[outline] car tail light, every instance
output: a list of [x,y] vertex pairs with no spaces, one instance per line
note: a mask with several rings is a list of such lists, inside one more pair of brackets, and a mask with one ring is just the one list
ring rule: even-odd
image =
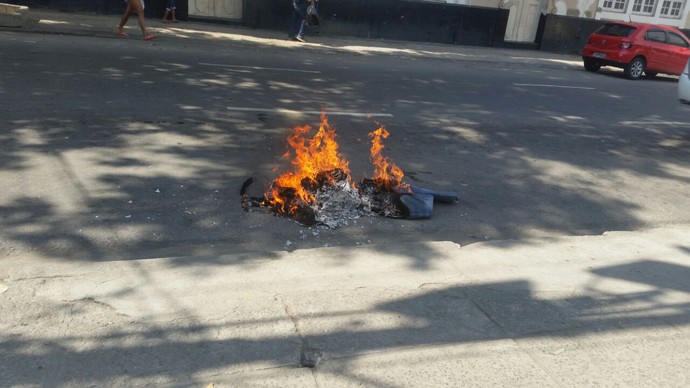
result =
[[623,41],[620,46],[623,49],[630,49],[632,46],[633,45],[632,42]]

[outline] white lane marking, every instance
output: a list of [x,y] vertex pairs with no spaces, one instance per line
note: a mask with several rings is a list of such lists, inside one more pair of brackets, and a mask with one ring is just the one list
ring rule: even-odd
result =
[[690,127],[690,122],[663,121],[624,121],[620,124],[627,125],[660,125],[679,126],[683,126]]
[[[294,110],[282,108],[262,108],[240,107],[227,107],[226,110],[245,112],[266,112],[270,113],[293,114],[318,115],[322,113],[321,111],[301,110]],[[395,117],[391,114],[385,113],[369,113],[357,112],[335,111],[326,111],[327,116],[340,116],[363,117]]]
[[560,88],[574,89],[595,90],[595,88],[594,87],[590,87],[570,86],[565,85],[543,84],[529,84],[513,83],[514,86],[538,87]]
[[258,70],[270,70],[274,71],[295,72],[315,74],[320,74],[320,71],[312,70],[293,69],[285,68],[273,68],[269,67],[249,66],[234,65],[224,64],[202,63],[198,63],[199,65],[206,66],[224,67],[231,68],[243,69]]

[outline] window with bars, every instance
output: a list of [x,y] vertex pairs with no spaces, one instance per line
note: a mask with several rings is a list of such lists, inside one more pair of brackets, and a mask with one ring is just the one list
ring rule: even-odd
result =
[[603,4],[603,8],[606,9],[621,12],[625,10],[627,2],[627,0],[604,0]]
[[682,10],[684,6],[685,0],[664,0],[661,7],[660,16],[664,17],[675,18],[680,18]]
[[632,12],[637,14],[652,15],[654,12],[654,8],[657,0],[634,0],[632,10]]

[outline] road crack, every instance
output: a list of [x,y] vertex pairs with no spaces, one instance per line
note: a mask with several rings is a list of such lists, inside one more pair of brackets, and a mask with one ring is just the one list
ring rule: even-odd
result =
[[322,357],[322,352],[317,348],[310,345],[308,338],[304,334],[301,327],[301,322],[291,306],[285,303],[285,311],[292,321],[295,331],[300,339],[301,343],[299,363],[300,367],[315,368],[321,359]]

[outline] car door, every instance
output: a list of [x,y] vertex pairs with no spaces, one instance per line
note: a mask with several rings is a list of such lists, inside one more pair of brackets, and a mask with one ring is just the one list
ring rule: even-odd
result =
[[670,67],[670,72],[674,74],[681,74],[690,56],[690,42],[684,37],[679,34],[672,31],[667,32],[668,54],[668,58]]
[[642,50],[647,60],[646,69],[662,72],[668,67],[669,53],[666,42],[666,31],[662,29],[655,29],[653,28],[646,31],[644,38],[644,49]]

